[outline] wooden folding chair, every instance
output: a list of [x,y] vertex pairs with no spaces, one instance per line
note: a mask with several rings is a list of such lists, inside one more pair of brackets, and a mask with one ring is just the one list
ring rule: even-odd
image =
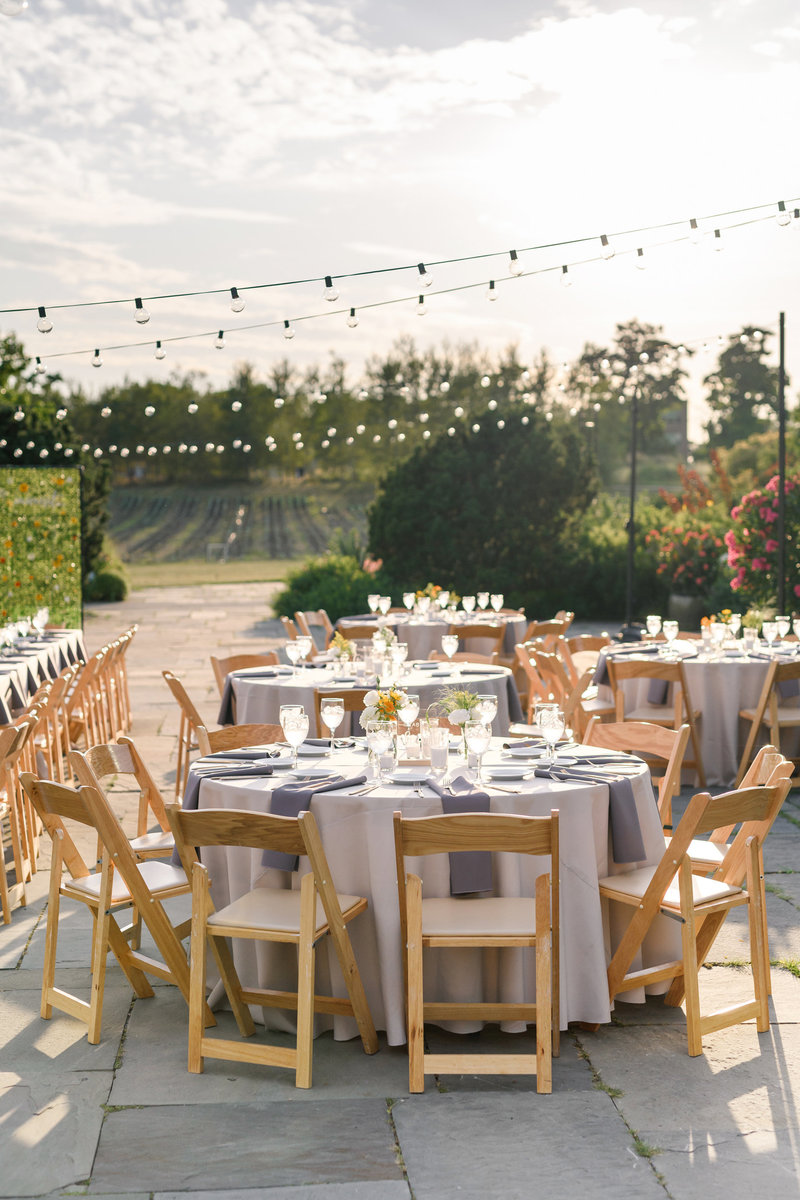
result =
[[672,829],[672,798],[680,793],[682,764],[690,734],[688,723],[683,725],[677,731],[650,723],[632,721],[608,723],[601,723],[597,717],[592,717],[582,737],[583,744],[637,755],[649,765],[652,782],[658,785],[658,806],[662,824],[665,829]]
[[[514,816],[494,813],[462,814],[408,819],[394,812],[395,844],[405,978],[409,1053],[409,1091],[423,1092],[425,1074],[537,1074],[537,1092],[548,1093],[552,1090],[552,1057],[560,1048],[559,961],[559,867],[558,810],[552,810],[550,817]],[[536,1003],[425,1002],[423,984],[423,949],[435,947],[536,947]],[[551,858],[550,870],[537,876],[534,898],[423,898],[422,879],[406,870],[405,858],[474,850],[534,855]],[[424,1053],[424,1021],[466,1020],[513,1021],[536,1023],[536,1053],[488,1055]]]
[[180,720],[178,736],[175,790],[176,797],[185,790],[188,775],[191,752],[197,748],[197,731],[202,725],[205,729],[205,722],[189,697],[181,681],[171,671],[165,670],[161,673],[180,709]]
[[[697,793],[691,800],[659,864],[599,879],[600,896],[632,908],[632,917],[612,957],[608,972],[610,998],[655,982],[673,979],[664,1003],[677,1007],[685,996],[689,1056],[702,1054],[702,1035],[755,1018],[759,1033],[769,1030],[768,1000],[770,983],[762,851],[764,837],[784,801],[790,785],[788,778],[773,786],[741,789],[713,798],[707,793]],[[698,973],[729,910],[744,905],[748,910],[754,1000],[718,1012],[702,1014],[700,1008]],[[681,921],[682,958],[633,971],[629,970],[652,923],[661,912]],[[694,874],[689,849],[695,840],[719,827],[742,825],[713,879]]]
[[327,649],[334,632],[332,624],[325,609],[318,610],[300,611],[294,613],[294,619],[301,634],[312,638],[315,648],[319,648],[313,633],[313,628],[321,628],[323,632],[322,644],[321,649]]
[[[684,767],[695,769],[700,787],[705,787],[705,776],[697,724],[700,713],[693,706],[682,661],[672,662],[656,660],[628,659],[616,659],[609,657],[607,661],[609,676],[614,696],[617,721],[642,720],[678,729],[685,722],[689,723],[694,759],[684,761]],[[664,703],[654,703],[634,704],[626,699],[624,684],[636,680],[649,680],[663,685],[665,691],[671,687],[673,696]]]
[[[313,814],[304,811],[298,819],[248,811],[226,810],[185,811],[172,804],[167,809],[181,857],[192,878],[191,986],[188,1070],[202,1073],[205,1057],[251,1062],[295,1070],[295,1086],[309,1089],[312,1081],[313,1018],[315,1011],[355,1017],[366,1054],[376,1053],[378,1042],[346,925],[368,907],[366,898],[336,894]],[[299,890],[258,887],[217,911],[211,899],[208,871],[197,858],[196,849],[205,846],[233,846],[275,850],[309,858],[310,871],[303,875]],[[256,1032],[248,1005],[297,1010],[297,1039],[295,1049],[205,1037],[202,1016],[205,993],[207,944],[210,945],[243,1039]],[[298,955],[298,984],[296,992],[242,987],[227,942],[228,937],[294,945]],[[327,935],[331,937],[349,998],[329,997],[314,993],[316,945]]]
[[360,713],[364,707],[364,699],[368,689],[350,689],[346,688],[337,690],[335,683],[323,688],[316,688],[314,694],[315,718],[316,737],[322,737],[330,731],[323,724],[321,718],[321,701],[325,699],[337,698],[342,700],[345,713]]
[[482,655],[501,655],[506,627],[506,622],[489,623],[479,623],[468,625],[452,624],[448,626],[447,633],[459,637],[459,646],[466,653],[473,651]]
[[31,734],[36,721],[24,719],[0,730],[0,794],[4,795],[15,876],[15,882],[8,890],[8,901],[11,907],[27,905],[26,885],[31,881],[33,870],[33,839],[30,827],[30,810],[20,784],[21,760],[25,743]]
[[[769,665],[758,702],[754,708],[742,708],[738,716],[751,724],[739,767],[737,783],[743,778],[750,762],[757,736],[764,726],[768,726],[768,735],[771,743],[779,749],[781,730],[800,727],[800,706],[795,699],[795,703],[786,703],[789,698],[782,695],[782,689],[800,694],[800,661],[784,662],[773,660]],[[800,760],[794,759],[795,767]]]
[[287,637],[290,640],[296,640],[298,633],[297,628],[292,620],[285,616],[281,616],[280,619]]
[[223,695],[226,679],[229,674],[234,671],[260,667],[276,666],[280,663],[277,653],[272,651],[262,654],[241,653],[223,658],[211,656],[210,661],[221,697]]
[[[137,861],[122,830],[100,791],[87,785],[76,789],[23,774],[22,783],[52,839],[53,852],[48,903],[41,1005],[41,1017],[51,1019],[53,1007],[87,1023],[89,1043],[96,1044],[100,1039],[107,956],[111,950],[138,997],[153,997],[147,973],[176,984],[189,1001],[189,965],[180,940],[188,935],[191,921],[175,927],[163,909],[163,902],[191,891],[184,869],[159,860]],[[92,982],[89,1003],[54,985],[61,897],[85,903],[93,918],[91,962]],[[91,873],[69,834],[65,820],[96,830],[103,848],[99,869]],[[132,948],[128,940],[138,941],[140,919],[146,924],[163,959],[162,963]],[[118,923],[116,913],[132,907],[137,922],[123,930]],[[213,1025],[214,1017],[207,1011],[203,1017]],[[62,881],[64,867],[70,877]]]
[[3,832],[3,825],[10,814],[10,806],[5,802],[0,800],[0,906],[2,910],[3,923],[7,924],[11,922],[11,900],[5,860],[5,848]]
[[570,638],[561,637],[557,638],[554,648],[564,662],[569,676],[573,683],[577,683],[579,678],[588,670],[595,671],[601,650],[610,644],[610,637],[606,634],[601,636],[580,635]]
[[529,623],[522,640],[523,643],[533,643],[540,648],[548,651],[553,649],[558,638],[565,636],[569,623],[564,620],[554,618],[550,620],[540,621],[534,620]]
[[242,724],[233,726],[226,726],[216,730],[207,730],[202,724],[197,728],[198,748],[202,756],[227,750],[263,745],[281,741],[284,737],[280,724]]
[[[116,743],[94,746],[83,752],[72,750],[69,755],[70,764],[79,784],[94,787],[104,795],[108,804],[112,803],[113,794],[108,784],[113,780],[129,790],[139,790],[136,832],[129,840],[134,855],[139,859],[171,857],[174,847],[174,841],[161,793],[132,739],[122,734]],[[158,830],[149,829],[154,820]]]
[[573,684],[564,663],[558,655],[534,649],[531,653],[537,671],[549,696],[563,708],[567,725],[577,737],[581,738],[592,716],[602,719],[614,715],[615,707],[598,697],[596,689],[591,685],[592,671],[587,671]]

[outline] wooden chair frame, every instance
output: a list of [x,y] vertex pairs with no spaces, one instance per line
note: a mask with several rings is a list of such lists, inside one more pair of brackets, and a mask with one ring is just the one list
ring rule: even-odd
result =
[[[131,738],[121,734],[116,743],[94,746],[83,752],[72,750],[69,755],[69,761],[79,784],[93,787],[103,794],[107,803],[111,804],[106,784],[110,778],[128,777],[139,790],[136,834],[128,840],[137,859],[170,857],[174,849],[174,841],[160,790]],[[158,832],[149,831],[154,819],[157,824]]]
[[[457,636],[464,649],[463,653],[469,653],[470,647],[469,642],[487,643],[493,643],[493,649],[489,651],[490,656],[496,654],[500,656],[502,651],[507,622],[494,622],[484,624],[480,623],[470,624],[449,624],[447,634]],[[487,653],[485,649],[476,652],[483,656]]]
[[[638,659],[620,660],[609,657],[607,661],[609,675],[616,706],[616,719],[620,722],[630,719],[644,720],[678,729],[685,722],[689,723],[694,759],[684,761],[684,766],[696,770],[699,785],[704,788],[706,784],[697,724],[699,713],[692,704],[683,662],[647,661]],[[623,682],[638,679],[660,680],[673,687],[672,704],[637,706],[636,716],[626,717],[626,707]]]
[[[701,1055],[703,1035],[755,1018],[759,1033],[769,1030],[769,966],[762,850],[765,829],[772,824],[789,790],[789,779],[774,786],[738,790],[713,798],[707,793],[697,793],[691,800],[658,865],[600,879],[600,896],[632,907],[632,916],[608,967],[609,997],[659,981],[672,980],[664,1003],[677,1007],[685,997],[689,1056]],[[698,973],[729,910],[745,904],[748,909],[754,1000],[714,1013],[700,1013]],[[681,920],[682,953],[679,960],[630,971],[631,965],[653,920],[662,912]],[[723,825],[742,825],[713,881],[694,875],[688,849],[693,841]],[[678,888],[668,891],[677,875]],[[741,886],[744,874],[747,889]]]
[[[405,981],[409,1055],[409,1091],[423,1092],[425,1074],[537,1074],[537,1092],[548,1093],[552,1090],[552,1058],[560,1049],[559,958],[559,856],[558,811],[553,809],[549,817],[514,816],[494,813],[464,814],[408,819],[394,812],[395,845]],[[426,906],[420,876],[406,871],[405,858],[476,849],[484,851],[518,853],[551,857],[551,870],[537,877],[534,900],[511,901],[519,919],[519,909],[535,910],[530,932],[471,932],[470,918],[479,908],[491,912],[498,899],[453,899],[447,903],[463,907],[465,924],[463,933],[425,931]],[[425,1002],[423,991],[423,949],[431,947],[536,947],[536,1004]],[[423,1043],[424,1021],[462,1020],[515,1021],[536,1022],[536,1054],[427,1054]]]
[[[672,821],[672,799],[681,791],[681,770],[690,734],[689,724],[685,723],[677,730],[647,722],[632,721],[601,723],[597,717],[592,717],[582,737],[583,744],[634,754],[644,759],[650,768],[651,778],[658,786],[658,805],[662,826],[671,829]],[[663,764],[663,773],[659,776],[653,773],[657,763]]]
[[243,725],[225,726],[217,730],[208,730],[202,725],[197,728],[198,747],[202,757],[223,751],[283,741],[283,732],[280,724],[241,724]]
[[344,688],[337,691],[335,683],[325,687],[315,688],[314,695],[315,727],[317,737],[323,737],[328,730],[323,724],[321,718],[321,701],[330,698],[339,698],[343,700],[345,713],[360,713],[364,707],[364,699],[369,689],[358,689]]
[[248,653],[235,654],[224,658],[219,658],[212,655],[210,659],[216,682],[221,696],[223,695],[226,679],[228,675],[234,671],[260,667],[276,666],[280,664],[277,652],[271,651],[262,654]]
[[201,726],[206,728],[204,720],[189,697],[181,681],[170,670],[163,670],[162,675],[173,696],[179,705],[180,719],[178,735],[175,790],[176,798],[185,791],[189,768],[191,752],[197,748],[197,731]]
[[739,717],[750,722],[750,728],[739,766],[737,781],[738,785],[746,774],[757,736],[762,726],[767,724],[769,731],[769,739],[773,746],[779,748],[781,728],[800,727],[800,707],[790,707],[781,704],[778,692],[778,684],[789,681],[800,681],[800,662],[783,663],[773,660],[769,665],[759,699],[754,709],[740,709]]
[[[315,1011],[355,1017],[366,1054],[376,1053],[378,1042],[347,929],[349,922],[367,908],[366,898],[342,897],[343,907],[331,881],[331,875],[313,815],[304,811],[297,819],[248,811],[226,810],[185,811],[172,804],[167,809],[181,857],[192,880],[191,998],[190,1002],[188,1070],[202,1073],[205,1057],[251,1062],[295,1070],[295,1086],[309,1089],[312,1081],[313,1018]],[[243,923],[235,918],[236,902],[217,913],[211,900],[208,871],[199,860],[195,848],[214,845],[272,849],[307,857],[312,870],[301,877],[300,893],[259,887],[249,895],[257,898],[263,921]],[[203,1030],[202,1011],[205,995],[207,948],[209,943],[243,1039],[256,1032],[248,1005],[297,1010],[297,1040],[295,1049],[206,1037]],[[242,938],[296,945],[298,956],[298,986],[295,992],[243,987],[236,971],[227,938]],[[345,983],[347,998],[324,996],[314,993],[315,947],[328,934],[332,940]],[[284,914],[287,896],[298,898],[296,924]],[[284,919],[276,920],[269,901],[279,900]]]

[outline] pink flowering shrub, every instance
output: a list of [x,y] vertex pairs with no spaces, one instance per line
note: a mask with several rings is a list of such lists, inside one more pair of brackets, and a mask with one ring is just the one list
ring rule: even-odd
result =
[[682,526],[650,530],[645,539],[646,543],[655,553],[658,563],[656,571],[668,585],[670,590],[680,594],[705,597],[710,594],[720,572],[720,562],[724,550],[723,541],[707,523],[693,528]]
[[[777,536],[779,482],[776,475],[764,486],[747,493],[731,511],[732,527],[723,535],[728,554],[727,563],[734,572],[730,587],[743,600],[753,604],[776,604],[778,588],[778,543]],[[800,596],[800,568],[797,537],[800,530],[800,475],[786,480],[785,487],[786,568],[787,576],[787,607],[797,607]]]

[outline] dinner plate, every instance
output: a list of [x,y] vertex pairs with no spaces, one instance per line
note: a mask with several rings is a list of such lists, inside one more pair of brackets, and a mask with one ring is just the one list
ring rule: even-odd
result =
[[304,781],[317,781],[333,777],[335,772],[329,769],[317,768],[300,768],[299,770],[291,772],[289,776],[285,777],[291,781],[303,782]]
[[545,753],[545,746],[520,746],[522,747],[509,746],[508,750],[504,754],[509,757],[524,759],[531,759],[536,758]]
[[330,746],[324,746],[310,745],[302,742],[298,748],[298,755],[302,757],[314,757],[319,758],[330,754]]
[[567,756],[556,755],[555,764],[553,764],[557,767],[575,765],[578,763],[578,758]]
[[407,785],[411,785],[428,781],[431,776],[430,770],[422,768],[400,768],[391,772],[387,777],[388,781],[395,784]]
[[413,664],[414,669],[428,671],[437,671],[439,664],[435,661],[421,661]]
[[517,780],[525,778],[531,772],[533,764],[527,766],[522,764],[509,765],[511,764],[501,765],[494,764],[483,767],[484,773],[488,778],[501,780],[502,779]]

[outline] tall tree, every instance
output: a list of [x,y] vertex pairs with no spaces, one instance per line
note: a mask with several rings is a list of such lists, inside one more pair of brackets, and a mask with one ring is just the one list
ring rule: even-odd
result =
[[720,352],[717,368],[702,380],[708,391],[706,398],[712,414],[705,427],[710,439],[718,445],[726,448],[753,435],[767,432],[775,424],[778,384],[778,368],[768,363],[770,333],[754,326],[744,326],[740,333],[729,336],[727,347]]

